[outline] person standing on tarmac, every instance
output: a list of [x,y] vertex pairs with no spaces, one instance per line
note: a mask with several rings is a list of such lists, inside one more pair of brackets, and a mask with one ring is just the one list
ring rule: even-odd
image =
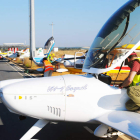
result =
[[127,90],[127,94],[130,98],[126,103],[125,105],[127,109],[127,110],[132,111],[137,111],[139,113],[140,111],[139,112],[136,110],[139,110],[140,106],[140,58],[138,58],[136,53],[134,51],[125,61],[125,62],[130,68],[131,69],[129,74],[127,78],[125,79],[123,83],[119,85],[119,88],[130,87]]
[[46,59],[48,58],[43,58],[44,70],[44,77],[48,77],[52,75],[53,71],[53,65]]

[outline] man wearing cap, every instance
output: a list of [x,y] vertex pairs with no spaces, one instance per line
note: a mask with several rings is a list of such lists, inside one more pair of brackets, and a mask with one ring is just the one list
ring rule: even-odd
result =
[[118,86],[121,88],[130,86],[129,87],[127,90],[127,94],[130,98],[126,103],[125,105],[127,109],[131,111],[135,111],[139,109],[140,107],[140,58],[138,58],[136,53],[134,51],[133,53],[129,55],[129,57],[125,60],[125,64],[129,66],[130,68],[130,72],[128,76],[124,81],[123,83]]
[[125,62],[130,68],[130,72],[128,76],[124,81],[123,83],[118,86],[121,88],[130,86],[129,87],[127,90],[127,93],[130,98],[126,103],[126,108],[131,111],[134,111],[139,109],[140,107],[140,58],[138,58],[136,53],[134,51],[125,61]]
[[128,58],[127,59],[126,57],[125,64],[129,66],[131,70],[130,71],[129,76],[125,79],[123,83],[119,85],[120,88],[127,87],[131,84],[133,80],[135,75],[139,72],[140,72],[139,69],[140,71],[140,66],[139,61],[137,57],[137,54],[134,52],[130,54]]

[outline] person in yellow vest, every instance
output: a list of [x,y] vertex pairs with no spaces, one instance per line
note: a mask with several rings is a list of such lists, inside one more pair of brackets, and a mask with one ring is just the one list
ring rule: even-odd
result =
[[44,77],[48,77],[52,75],[53,69],[53,65],[46,59],[48,58],[43,58],[44,70]]
[[125,61],[126,63],[130,68],[131,69],[129,74],[127,78],[125,79],[123,83],[118,86],[121,88],[128,87],[129,85],[129,88],[127,90],[127,94],[130,98],[126,103],[125,105],[127,109],[131,111],[135,111],[139,113],[140,111],[136,111],[140,109],[140,58],[138,58],[136,53],[134,51]]
[[47,59],[50,63],[53,62],[55,54],[54,53],[50,54],[47,58]]

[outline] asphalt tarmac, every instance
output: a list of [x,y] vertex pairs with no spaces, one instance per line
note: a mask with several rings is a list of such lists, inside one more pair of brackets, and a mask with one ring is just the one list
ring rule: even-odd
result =
[[[95,137],[93,134],[94,129],[99,125],[91,124],[68,122],[59,122],[56,124],[51,122],[43,128],[39,133],[35,135],[32,139],[47,140],[99,140],[99,138]],[[22,121],[19,120],[19,116],[15,114],[9,112],[5,106],[0,102],[0,140],[18,140],[34,125],[37,121],[37,119],[34,119],[29,117]],[[0,81],[10,79],[29,78],[30,78],[30,75],[25,74],[23,70],[11,63],[7,62],[7,60],[0,60]]]

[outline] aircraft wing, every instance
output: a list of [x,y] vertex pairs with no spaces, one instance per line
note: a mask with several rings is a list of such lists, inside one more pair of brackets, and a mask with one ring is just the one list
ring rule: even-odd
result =
[[36,57],[33,57],[33,60],[35,64],[39,66],[43,66],[43,60],[44,56],[40,56]]
[[108,113],[101,116],[95,119],[98,121],[100,121],[100,122],[105,124],[111,127],[128,135],[134,138],[139,139],[140,139],[140,114],[138,113],[127,111],[115,111],[111,112],[108,112]]

